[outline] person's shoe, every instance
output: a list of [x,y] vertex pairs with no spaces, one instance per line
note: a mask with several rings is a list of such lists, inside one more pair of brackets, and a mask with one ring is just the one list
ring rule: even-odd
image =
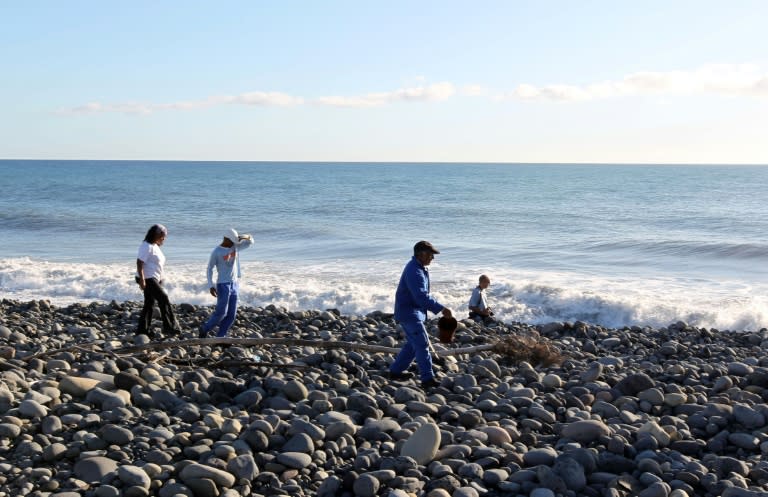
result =
[[436,387],[440,385],[440,384],[434,377],[427,380],[423,380],[421,383],[423,389],[428,389]]
[[399,373],[395,373],[389,370],[388,375],[387,375],[389,379],[396,381],[403,381],[408,380],[414,377],[413,373],[405,371]]
[[203,327],[204,326],[200,326],[198,336],[199,339],[207,338],[208,332],[206,332]]

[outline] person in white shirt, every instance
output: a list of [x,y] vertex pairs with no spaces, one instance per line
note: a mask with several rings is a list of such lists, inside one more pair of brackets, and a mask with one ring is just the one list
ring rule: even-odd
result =
[[489,277],[485,275],[481,275],[479,278],[479,284],[473,291],[469,301],[469,317],[477,322],[482,322],[486,324],[489,324],[495,321],[493,317],[494,314],[488,305],[485,290],[489,287],[491,282]]
[[139,322],[136,334],[145,334],[151,338],[155,336],[151,328],[152,315],[155,302],[159,304],[163,328],[163,335],[179,335],[179,325],[168,296],[163,287],[163,268],[166,259],[160,247],[162,246],[168,233],[167,228],[160,224],[154,224],[148,231],[142,243],[139,248],[136,263],[137,270],[136,281],[144,293],[144,305],[140,315]]

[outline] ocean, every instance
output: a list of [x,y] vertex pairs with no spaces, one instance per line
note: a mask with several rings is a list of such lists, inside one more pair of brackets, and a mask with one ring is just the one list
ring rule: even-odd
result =
[[253,306],[278,305],[293,310],[336,308],[347,314],[365,314],[377,310],[391,312],[398,278],[417,240],[429,240],[442,251],[430,267],[433,295],[463,317],[467,312],[467,302],[480,274],[490,275],[489,301],[499,319],[529,323],[578,320],[610,327],[666,325],[681,320],[697,326],[725,330],[757,330],[768,325],[768,203],[764,200],[768,179],[768,166],[489,164],[92,161],[1,161],[0,169],[0,297],[19,300],[46,299],[59,306],[79,302],[143,299],[133,279],[137,249],[150,225],[164,223],[170,231],[165,244],[167,287],[173,303],[214,304],[206,289],[205,270],[209,254],[228,227],[253,235],[257,243],[242,254],[241,304]]

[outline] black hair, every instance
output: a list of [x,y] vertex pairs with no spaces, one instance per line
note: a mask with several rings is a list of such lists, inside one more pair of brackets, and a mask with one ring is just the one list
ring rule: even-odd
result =
[[144,239],[144,241],[151,244],[155,242],[161,235],[167,234],[167,230],[164,225],[158,224],[154,224],[156,225],[151,226],[148,231]]

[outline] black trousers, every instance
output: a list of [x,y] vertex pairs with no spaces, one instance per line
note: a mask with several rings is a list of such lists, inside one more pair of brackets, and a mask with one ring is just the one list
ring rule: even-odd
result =
[[154,304],[157,302],[160,310],[163,327],[163,332],[167,334],[174,334],[178,331],[179,327],[178,323],[168,296],[163,287],[161,282],[153,278],[145,279],[144,300],[144,305],[139,320],[137,334],[146,334],[151,328]]

